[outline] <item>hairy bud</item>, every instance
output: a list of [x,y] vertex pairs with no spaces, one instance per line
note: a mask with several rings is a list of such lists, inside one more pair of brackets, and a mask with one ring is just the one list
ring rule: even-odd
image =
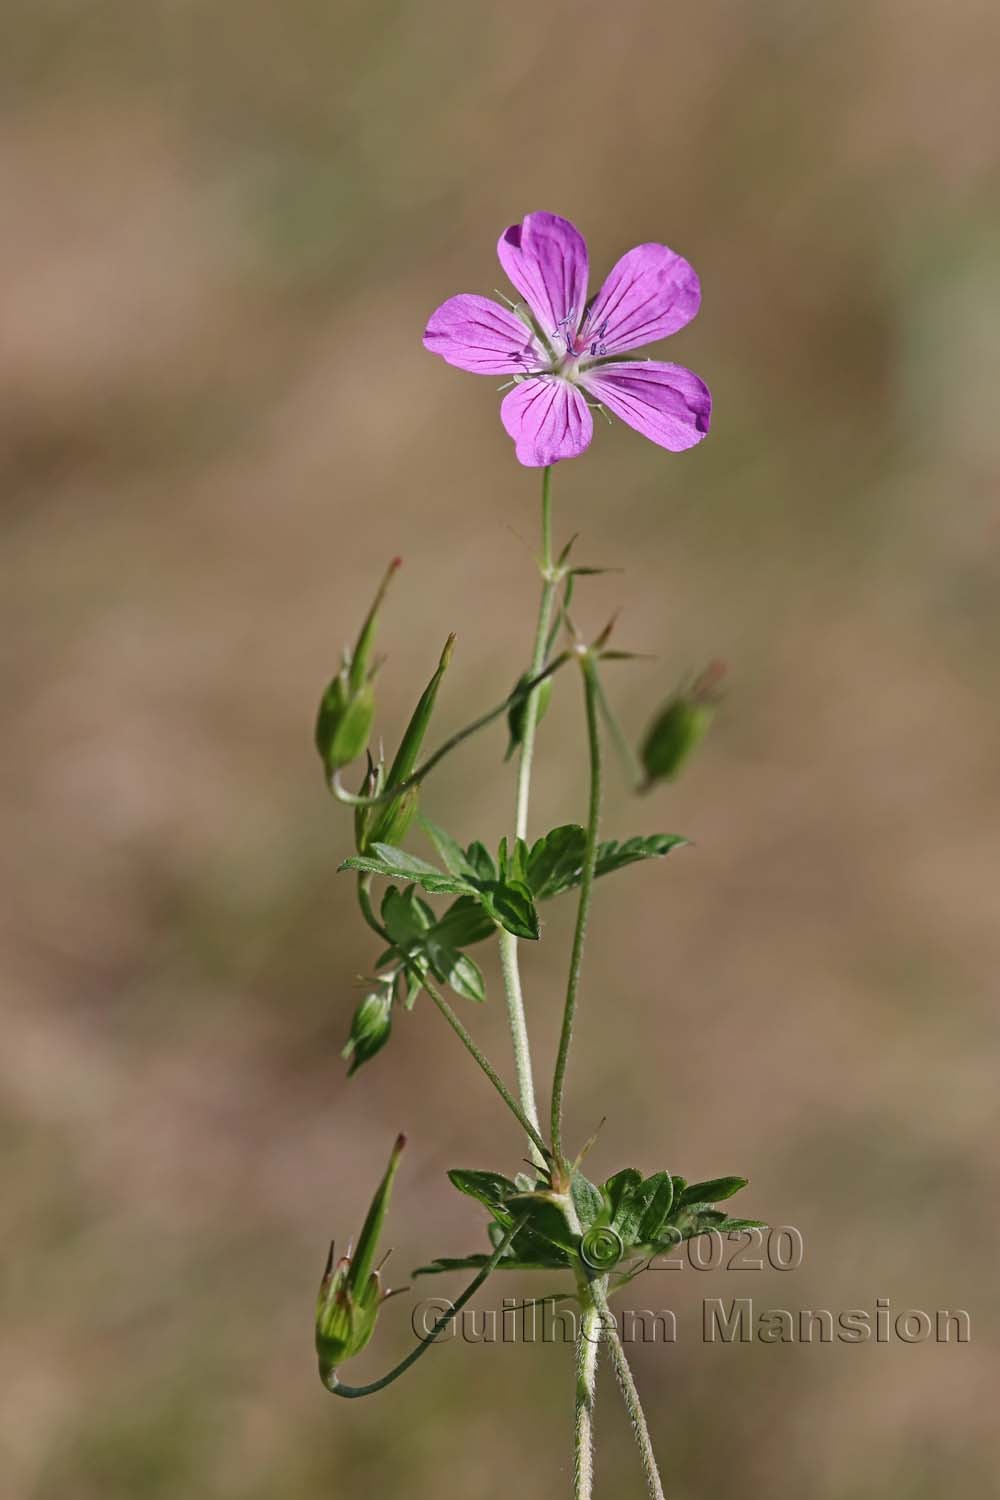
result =
[[386,1296],[374,1260],[391,1193],[392,1184],[405,1143],[405,1137],[400,1135],[395,1142],[386,1173],[374,1197],[354,1251],[336,1262],[332,1243],[319,1292],[316,1317],[316,1347],[321,1377],[326,1384],[338,1366],[361,1351],[373,1336],[379,1309]]
[[348,1076],[352,1075],[362,1064],[375,1056],[389,1040],[392,1024],[392,985],[388,983],[369,993],[362,1000],[353,1017],[348,1041],[341,1053],[342,1058],[349,1063]]
[[692,685],[676,692],[658,714],[648,730],[641,749],[641,759],[646,778],[644,790],[661,780],[674,778],[709,728],[718,702],[717,687],[726,668],[717,661],[704,670]]

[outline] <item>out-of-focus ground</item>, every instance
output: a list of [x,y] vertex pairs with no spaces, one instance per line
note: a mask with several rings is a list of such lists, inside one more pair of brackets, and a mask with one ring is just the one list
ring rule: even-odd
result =
[[[0,67],[0,333],[4,585],[2,1173],[2,1492],[13,1500],[374,1495],[541,1498],[568,1493],[572,1374],[565,1347],[449,1345],[376,1400],[348,1405],[323,1395],[310,1352],[312,1304],[328,1235],[354,1232],[395,1131],[412,1136],[390,1221],[396,1280],[428,1257],[477,1248],[481,1219],[443,1178],[451,1164],[515,1170],[522,1143],[431,1008],[400,1019],[390,1049],[348,1084],[338,1057],[362,973],[374,958],[336,865],[349,850],[349,821],[327,800],[309,739],[315,700],[389,555],[406,557],[384,619],[379,726],[391,741],[449,629],[460,643],[440,704],[441,735],[502,695],[525,662],[536,593],[537,476],[515,465],[492,388],[421,350],[424,317],[447,295],[501,286],[493,245],[501,228],[535,207],[567,213],[588,233],[595,278],[634,242],[660,238],[690,257],[704,280],[703,314],[668,347],[713,385],[716,428],[700,450],[673,458],[618,424],[554,476],[558,537],[580,531],[579,558],[625,569],[581,586],[577,618],[593,631],[622,603],[619,641],[659,657],[620,668],[611,688],[632,734],[678,677],[717,655],[730,663],[732,688],[705,751],[676,787],[638,803],[615,781],[605,809],[608,834],[680,830],[696,847],[604,883],[595,914],[569,1098],[570,1139],[580,1144],[607,1115],[590,1167],[750,1175],[743,1210],[802,1230],[805,1262],[796,1272],[661,1272],[636,1285],[632,1305],[677,1310],[678,1344],[636,1353],[651,1424],[675,1500],[733,1493],[828,1500],[986,1493],[995,1481],[995,1329],[1000,590],[1000,241],[996,7],[983,3],[660,5],[381,3],[96,4],[11,0]],[[704,1344],[701,1301],[752,1295],[755,1307],[968,1309],[971,1344]],[[510,823],[513,792],[498,731],[464,750],[427,788],[426,808],[462,836],[496,840]],[[581,817],[580,705],[567,677],[541,735],[533,827]],[[540,1073],[552,1059],[571,909],[564,900],[524,963]],[[642,1477],[608,1376],[598,1410],[600,1492],[639,1496]],[[379,1374],[409,1343],[407,1303],[392,1303],[358,1375]],[[510,1068],[495,965],[488,1007],[462,1010],[489,1053]]]

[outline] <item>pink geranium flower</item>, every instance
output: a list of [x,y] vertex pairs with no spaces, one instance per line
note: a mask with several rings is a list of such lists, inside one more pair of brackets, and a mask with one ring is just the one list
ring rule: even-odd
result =
[[513,376],[513,386],[501,404],[501,421],[515,443],[517,459],[526,466],[546,466],[583,453],[592,439],[591,403],[603,406],[657,444],[677,453],[699,443],[709,429],[711,397],[705,382],[684,367],[652,360],[621,359],[623,354],[679,331],[696,315],[700,304],[700,281],[688,262],[665,246],[653,243],[638,245],[620,259],[591,303],[587,303],[588,255],[585,240],[572,223],[554,214],[536,211],[506,230],[497,244],[501,266],[524,301],[509,309],[487,298],[467,293],[450,298],[432,315],[423,339],[425,347],[459,368],[479,374]]

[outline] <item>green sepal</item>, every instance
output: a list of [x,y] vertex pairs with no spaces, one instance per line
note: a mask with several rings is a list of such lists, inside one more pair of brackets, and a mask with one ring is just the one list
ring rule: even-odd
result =
[[325,691],[320,703],[313,737],[328,774],[333,775],[363,753],[367,746],[374,715],[374,695],[371,683],[375,671],[372,656],[378,612],[390,581],[401,561],[397,558],[390,564],[362,626],[353,652],[345,651],[342,666]]
[[373,722],[375,707],[374,691],[370,683],[363,683],[353,694],[347,684],[346,672],[342,670],[330,683],[320,702],[314,732],[315,744],[329,775],[344,768],[365,751]]
[[406,780],[412,773],[430,721],[440,683],[450,662],[456,637],[452,633],[448,638],[441,654],[438,666],[420,697],[412,715],[388,774],[386,785],[391,788]]
[[375,1262],[381,1232],[388,1207],[393,1183],[406,1139],[400,1135],[395,1142],[386,1171],[369,1207],[354,1253],[335,1263],[332,1244],[318,1295],[315,1330],[315,1344],[322,1379],[327,1382],[334,1369],[363,1349],[371,1339],[384,1295]]

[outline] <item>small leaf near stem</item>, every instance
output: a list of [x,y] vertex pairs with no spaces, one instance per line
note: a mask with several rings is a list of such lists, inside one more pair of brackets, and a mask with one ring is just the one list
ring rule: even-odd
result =
[[576,924],[572,946],[561,1034],[553,1081],[551,1125],[553,1154],[558,1165],[566,1166],[562,1146],[562,1117],[566,1070],[573,1031],[586,933],[596,867],[602,794],[602,762],[598,713],[598,695],[595,663],[588,651],[579,656],[583,674],[590,768],[590,790],[586,840]]

